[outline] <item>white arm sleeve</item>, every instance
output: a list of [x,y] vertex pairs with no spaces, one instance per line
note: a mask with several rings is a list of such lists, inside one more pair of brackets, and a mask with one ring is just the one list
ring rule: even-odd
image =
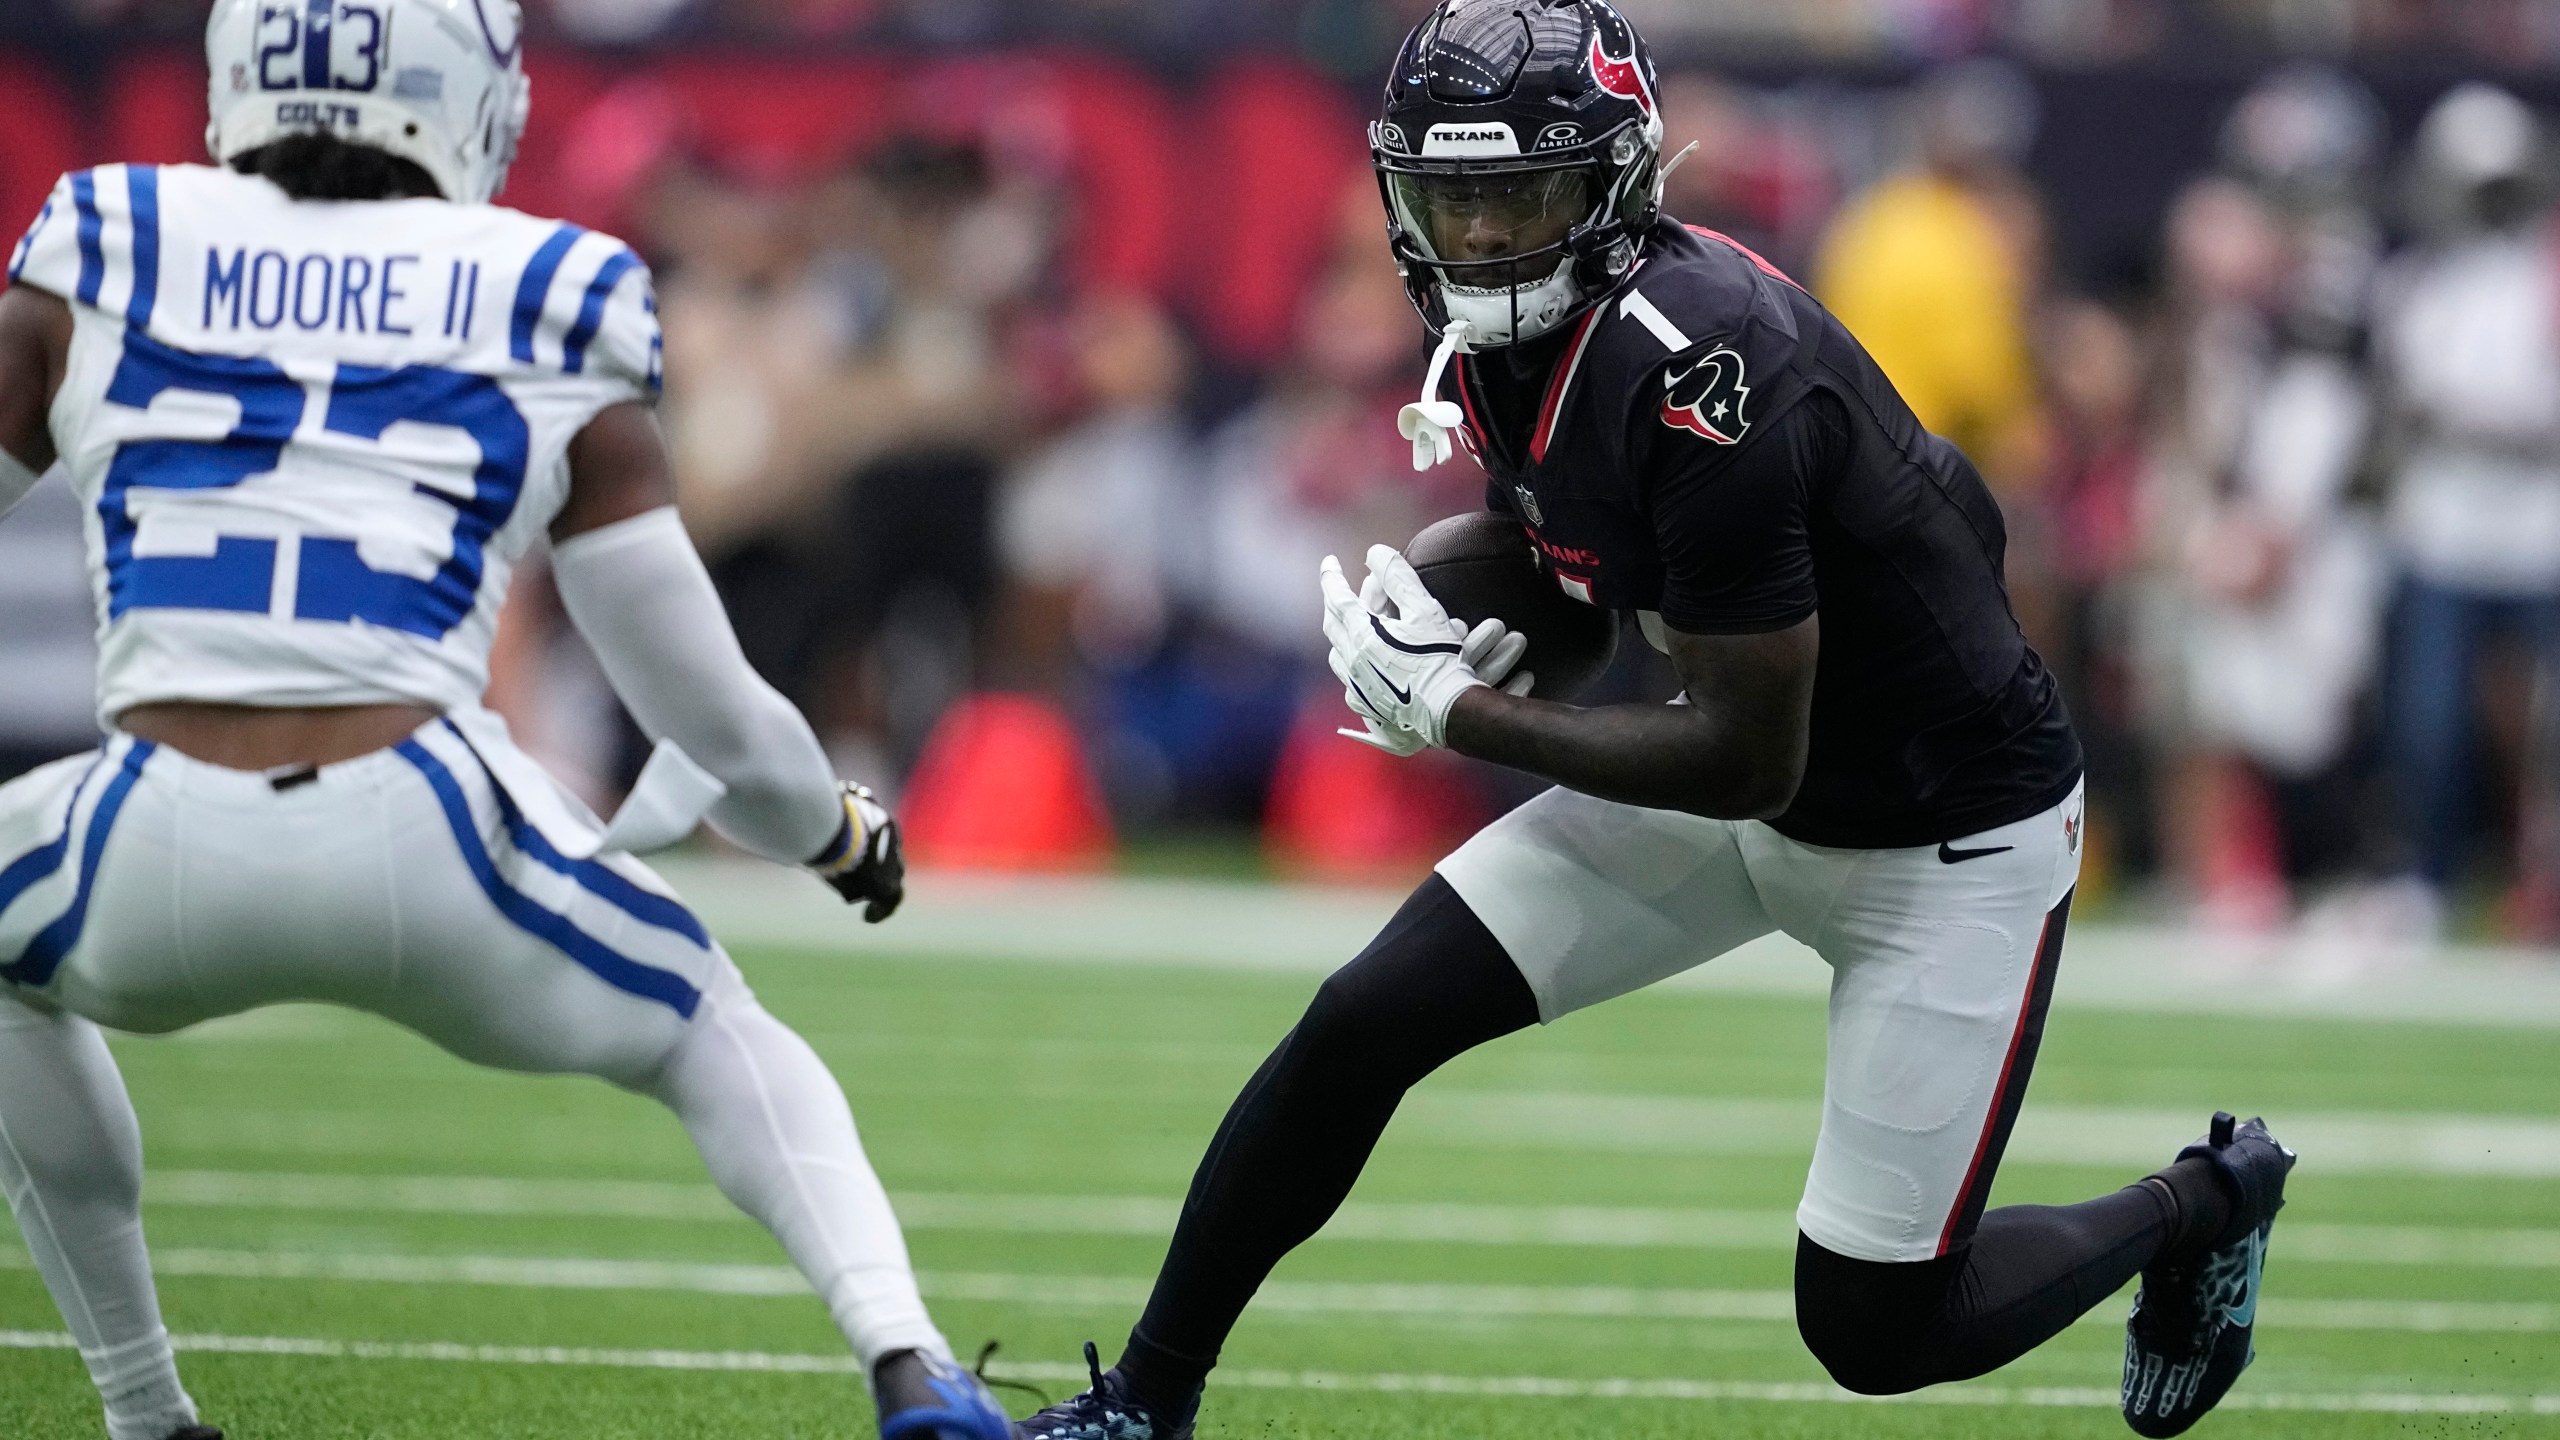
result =
[[4,517],[31,492],[40,479],[39,474],[19,461],[4,448],[0,448],[0,517]]
[[666,507],[571,537],[553,549],[554,578],[569,617],[592,647],[613,687],[651,740],[671,739],[729,789],[708,817],[720,832],[759,855],[794,866],[811,861],[835,839],[846,818],[833,771],[807,720],[747,662],[717,594],[673,507]]

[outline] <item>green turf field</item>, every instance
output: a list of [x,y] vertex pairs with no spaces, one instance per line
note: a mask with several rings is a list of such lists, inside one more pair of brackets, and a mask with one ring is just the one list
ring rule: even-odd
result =
[[[671,1118],[598,1084],[476,1072],[377,1021],[296,1008],[118,1047],[148,1142],[147,1218],[192,1391],[233,1437],[861,1436],[868,1408],[824,1316],[761,1232],[723,1208]],[[1337,1226],[1289,1261],[1233,1340],[1202,1433],[1222,1437],[2101,1436],[2125,1434],[2113,1410],[2122,1300],[1999,1376],[1892,1404],[1850,1403],[1825,1383],[1787,1318],[1790,1210],[1809,1148],[1820,1069],[1821,1005],[1808,996],[1670,990],[1635,997],[1468,1056],[1417,1092]],[[2560,1435],[2560,1031],[2541,1027],[2197,1018],[2060,1007],[1998,1200],[2075,1200],[2165,1161],[2217,1103],[2265,1112],[2305,1153],[2273,1254],[2258,1364],[2204,1436]],[[1222,1109],[1308,995],[1309,975],[741,947],[741,959],[775,1013],[804,1029],[846,1084],[946,1329],[963,1350],[1000,1337],[998,1371],[1071,1390],[1086,1336],[1112,1351],[1138,1309],[1183,1185]],[[0,1437],[98,1435],[92,1394],[15,1239],[0,1255]]]

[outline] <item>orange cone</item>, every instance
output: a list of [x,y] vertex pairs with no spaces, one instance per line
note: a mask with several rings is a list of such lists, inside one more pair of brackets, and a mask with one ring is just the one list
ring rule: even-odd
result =
[[1333,733],[1349,717],[1336,696],[1324,696],[1304,709],[1276,766],[1265,814],[1265,851],[1282,871],[1304,878],[1363,884],[1407,884],[1415,881],[1489,818],[1486,802],[1462,764],[1444,751],[1429,751],[1403,760]]
[[1065,716],[1050,702],[1024,695],[985,693],[952,705],[937,725],[903,794],[899,815],[910,855],[923,867],[1005,871],[1069,871],[1101,868],[1112,857],[1114,838],[1078,736]]

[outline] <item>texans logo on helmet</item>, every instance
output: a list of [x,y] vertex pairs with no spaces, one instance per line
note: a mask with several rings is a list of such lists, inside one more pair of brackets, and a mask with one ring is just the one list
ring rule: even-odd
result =
[[1656,105],[1632,44],[1624,57],[1612,57],[1604,50],[1599,34],[1594,32],[1587,59],[1589,67],[1598,85],[1605,93],[1635,102],[1649,120],[1656,115]]
[[1666,391],[1660,414],[1665,425],[1691,432],[1718,444],[1737,444],[1750,426],[1742,411],[1751,389],[1745,383],[1742,357],[1730,348],[1719,347],[1694,362],[1686,370],[1666,376]]

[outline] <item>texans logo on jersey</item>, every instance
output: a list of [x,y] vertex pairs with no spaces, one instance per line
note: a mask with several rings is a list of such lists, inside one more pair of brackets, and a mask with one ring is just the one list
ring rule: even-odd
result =
[[1687,369],[1666,376],[1666,391],[1660,414],[1665,425],[1691,432],[1718,444],[1737,444],[1750,425],[1743,412],[1751,388],[1744,383],[1744,366],[1741,357],[1730,348],[1719,347],[1692,363]]

